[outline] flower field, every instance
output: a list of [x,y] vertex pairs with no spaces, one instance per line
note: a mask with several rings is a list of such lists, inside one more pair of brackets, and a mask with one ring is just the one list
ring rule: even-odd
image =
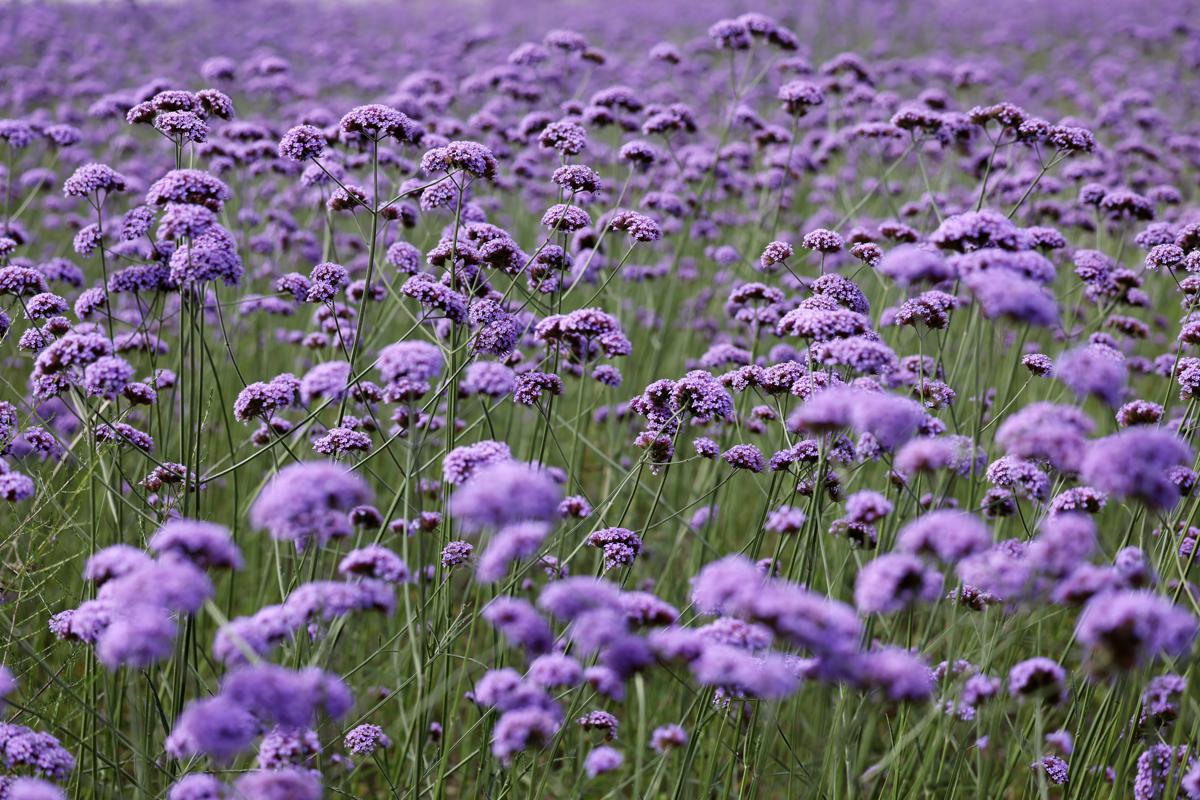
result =
[[1198,448],[1200,405],[1200,26],[1189,3],[848,0],[844,3],[575,1],[102,2],[0,5],[0,799],[315,800],[319,798],[1115,798],[1200,800],[1200,677],[1193,675],[1200,610]]

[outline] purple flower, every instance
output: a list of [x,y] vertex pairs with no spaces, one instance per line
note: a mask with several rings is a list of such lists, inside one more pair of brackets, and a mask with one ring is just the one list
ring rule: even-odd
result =
[[219,179],[209,173],[194,169],[180,169],[171,171],[149,187],[146,196],[146,204],[163,206],[169,203],[179,203],[201,205],[220,213],[225,201],[231,198],[232,194],[227,186]]
[[409,579],[409,570],[403,560],[394,552],[380,545],[369,545],[362,548],[354,550],[347,554],[338,565],[338,572],[348,576],[362,576],[385,581],[391,583],[403,583]]
[[748,444],[742,444],[731,447],[722,454],[721,458],[735,470],[745,469],[755,473],[761,472],[766,466],[761,452],[756,446]]
[[528,520],[516,521],[503,525],[493,536],[479,558],[475,578],[482,583],[492,583],[504,577],[512,563],[534,555],[548,536],[552,526],[544,522]]
[[469,542],[461,541],[450,541],[444,547],[441,554],[441,562],[443,567],[449,569],[463,565],[470,557],[474,548]]
[[330,462],[305,462],[291,465],[279,471],[261,491],[250,509],[250,522],[256,528],[268,530],[274,540],[293,541],[300,550],[309,542],[324,543],[332,538],[348,536],[352,533],[347,515],[354,507],[371,502],[371,491],[360,477],[346,468]]
[[920,601],[935,602],[942,593],[943,578],[940,572],[931,569],[918,557],[901,553],[884,554],[866,564],[859,572],[855,586],[855,602],[860,613],[892,614]]
[[1111,495],[1140,501],[1153,508],[1168,509],[1174,506],[1180,498],[1180,491],[1168,472],[1173,467],[1190,465],[1192,461],[1191,448],[1174,434],[1157,428],[1139,427],[1127,429],[1089,444],[1080,468],[1082,480]]
[[87,559],[83,574],[84,579],[94,582],[99,586],[111,580],[133,572],[150,564],[151,558],[143,551],[130,545],[116,544],[100,550]]
[[376,367],[385,381],[390,383],[399,380],[407,380],[428,382],[439,374],[443,366],[441,350],[434,345],[421,341],[401,341],[388,346],[381,350],[376,361]]
[[58,787],[50,782],[35,778],[22,777],[13,779],[4,786],[6,800],[66,800],[66,794]]
[[584,769],[589,778],[595,778],[599,775],[614,771],[620,768],[624,761],[624,757],[622,753],[614,748],[607,746],[600,746],[591,750],[584,759]]
[[489,603],[481,612],[481,616],[495,627],[511,644],[524,650],[533,655],[547,654],[553,643],[553,635],[548,624],[529,602],[519,598],[499,597]]
[[228,797],[228,787],[213,775],[202,773],[194,773],[183,777],[170,788],[167,796],[168,800],[223,800]]
[[906,650],[896,647],[882,647],[870,651],[860,656],[855,667],[859,682],[866,688],[878,689],[890,701],[920,702],[928,699],[934,690],[933,673],[921,658]]
[[478,471],[451,495],[448,505],[449,512],[467,531],[477,531],[483,528],[498,528],[515,523],[534,520],[549,521],[556,519],[558,504],[562,497],[561,488],[545,470],[516,462],[504,461],[489,465]]
[[204,572],[185,559],[169,558],[148,563],[104,584],[97,593],[97,599],[110,603],[116,609],[121,611],[144,608],[192,613],[198,610],[214,592],[212,582]]
[[393,137],[404,143],[414,143],[419,139],[418,128],[408,116],[393,108],[378,103],[356,107],[344,115],[340,122],[340,128],[344,133],[358,134],[376,142],[384,138]]
[[1008,688],[1011,696],[1016,697],[1042,696],[1049,702],[1061,704],[1066,702],[1068,695],[1066,672],[1057,662],[1045,657],[1036,657],[1019,662],[1011,668],[1008,678]]
[[954,277],[954,270],[937,252],[913,245],[902,245],[887,252],[876,267],[877,271],[904,286],[925,282],[936,284]]
[[1002,317],[1020,323],[1043,327],[1052,327],[1058,323],[1058,306],[1053,296],[1040,284],[1006,270],[989,270],[975,273],[964,279],[964,283],[971,291],[989,319]]
[[368,723],[357,726],[346,733],[344,745],[352,754],[365,757],[371,756],[378,749],[391,746],[391,740],[378,725]]
[[547,744],[559,730],[559,720],[548,711],[534,707],[505,711],[497,722],[493,730],[491,750],[492,754],[507,764],[517,752],[522,752],[532,747],[539,747]]
[[[1183,790],[1195,784],[1195,780],[1192,776],[1196,769],[1197,760],[1189,754],[1189,747],[1184,743],[1175,748],[1163,743],[1152,744],[1137,759],[1133,790],[1133,800],[1163,800],[1168,784],[1176,784]],[[1181,782],[1179,773],[1185,773]]]
[[325,135],[321,130],[311,125],[299,125],[288,130],[280,140],[277,151],[280,158],[301,162],[313,158],[318,158],[324,153],[327,144]]
[[175,722],[165,746],[167,753],[176,758],[184,758],[192,755],[205,754],[219,762],[226,762],[248,748],[259,732],[260,723],[253,715],[236,703],[225,697],[218,695],[207,699],[191,702]]
[[604,557],[604,567],[606,571],[623,566],[630,566],[641,552],[643,544],[641,539],[637,534],[630,530],[618,527],[612,527],[598,530],[591,533],[587,538],[586,542],[589,546],[601,549]]
[[798,673],[791,661],[776,654],[756,654],[741,648],[720,644],[711,644],[703,649],[699,656],[689,666],[696,681],[702,685],[729,688],[754,697],[777,699],[790,695],[798,688],[800,681]]
[[560,688],[578,685],[583,679],[583,669],[575,659],[559,653],[547,653],[536,658],[530,663],[527,678],[534,683],[545,688]]
[[65,781],[75,768],[75,759],[69,751],[64,748],[59,740],[51,734],[32,730],[24,726],[11,723],[0,723],[0,754],[9,770],[26,769],[43,777],[58,781]]
[[123,191],[127,185],[127,179],[122,174],[103,164],[89,163],[78,168],[63,184],[63,194],[69,197],[87,197],[97,195],[101,193],[109,193]]
[[937,510],[925,514],[903,526],[897,535],[897,550],[918,555],[931,555],[945,563],[954,563],[988,548],[992,541],[991,533],[985,524],[972,515],[952,510]]
[[802,531],[807,518],[805,512],[794,507],[784,505],[770,512],[764,525],[764,530],[774,533],[783,534],[794,534]]
[[1026,406],[1003,421],[997,430],[996,441],[1008,454],[1027,459],[1043,459],[1061,471],[1074,472],[1079,470],[1087,445],[1086,438],[1095,425],[1082,411],[1072,406],[1041,402]]
[[168,555],[185,559],[203,569],[241,569],[243,564],[241,552],[224,526],[208,522],[181,519],[167,522],[149,540],[149,548],[160,555]]
[[1125,388],[1126,370],[1124,359],[1120,352],[1104,345],[1090,345],[1065,352],[1059,355],[1054,367],[1055,376],[1070,388],[1081,401],[1089,395],[1094,395],[1113,407],[1119,405]]
[[443,458],[443,479],[446,483],[456,486],[464,484],[480,470],[493,464],[512,460],[511,451],[507,444],[491,440],[485,440],[474,444],[457,447]]
[[1146,663],[1161,655],[1178,656],[1190,650],[1197,628],[1196,618],[1184,609],[1174,605],[1167,599],[1146,591],[1121,591],[1098,595],[1088,602],[1079,618],[1076,628],[1076,637],[1089,653],[1098,668],[1114,667],[1121,670],[1129,670]]
[[256,762],[260,769],[278,770],[290,767],[302,767],[312,771],[321,749],[320,741],[315,731],[307,728],[296,728],[276,726],[266,733],[260,743]]
[[651,735],[651,747],[660,754],[664,754],[670,750],[686,745],[688,738],[686,731],[680,725],[672,723],[655,728]]
[[488,148],[476,142],[468,141],[452,141],[444,146],[431,149],[425,153],[421,160],[422,170],[429,175],[444,172],[461,171],[472,177],[492,180],[496,179],[497,167],[496,158]]
[[606,609],[615,610],[621,608],[621,594],[615,585],[603,579],[582,576],[565,578],[548,584],[541,592],[537,602],[538,606],[560,620],[573,620],[587,611],[598,609]]
[[246,773],[235,781],[235,789],[239,797],[249,800],[320,800],[322,793],[320,778],[307,770],[293,769],[259,770]]

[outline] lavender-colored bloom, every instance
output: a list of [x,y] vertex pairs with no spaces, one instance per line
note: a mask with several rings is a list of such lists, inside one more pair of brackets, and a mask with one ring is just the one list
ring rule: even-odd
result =
[[506,396],[513,392],[515,376],[513,371],[510,367],[494,362],[474,362],[467,367],[459,386],[460,392],[464,395],[481,395],[485,397],[498,398]]
[[942,593],[942,574],[928,567],[920,558],[902,553],[884,554],[867,564],[859,571],[855,587],[855,603],[861,613],[891,614],[901,610],[916,602],[934,602]]
[[330,539],[351,534],[347,513],[355,507],[371,502],[371,493],[365,482],[356,474],[341,466],[328,462],[305,462],[288,466],[278,472],[258,495],[250,510],[250,522],[256,528],[267,529],[276,540],[294,541],[299,549],[311,541],[322,544]]
[[499,597],[487,604],[480,615],[507,638],[510,644],[521,648],[534,655],[540,655],[548,652],[553,642],[553,636],[548,624],[529,602],[519,598]]
[[467,531],[476,531],[485,527],[498,528],[515,523],[533,520],[550,521],[556,518],[558,505],[562,496],[561,488],[545,470],[515,462],[506,461],[492,464],[478,471],[451,495],[448,505],[449,512]]
[[86,366],[84,372],[83,385],[86,392],[92,396],[112,399],[118,396],[134,376],[134,368],[124,359],[117,356],[104,356]]
[[610,713],[602,710],[594,710],[577,719],[576,723],[585,730],[599,730],[603,731],[605,739],[611,741],[616,740],[619,723],[616,717]]
[[140,567],[104,584],[97,593],[97,599],[111,603],[116,609],[134,609],[145,607],[191,613],[197,611],[214,592],[212,582],[202,570],[188,560],[177,558],[163,558]]
[[1121,591],[1101,595],[1088,602],[1076,625],[1076,638],[1087,649],[1099,668],[1113,667],[1123,670],[1132,669],[1161,655],[1178,656],[1189,650],[1196,635],[1197,621],[1193,615],[1162,597],[1146,591]]
[[302,383],[286,373],[269,382],[254,382],[245,386],[236,399],[234,405],[234,417],[242,422],[257,418],[268,418],[277,412],[292,405],[296,401]]
[[1084,481],[1109,494],[1128,499],[1138,500],[1154,508],[1169,508],[1174,506],[1180,498],[1180,490],[1170,477],[1169,470],[1173,467],[1190,465],[1192,461],[1191,449],[1178,437],[1164,430],[1138,427],[1127,429],[1089,444],[1080,468],[1081,476]]
[[691,600],[701,613],[733,613],[744,606],[747,592],[753,592],[763,584],[763,576],[749,559],[738,556],[728,556],[705,565],[692,580]]
[[394,588],[391,584],[377,579],[364,578],[354,582],[315,581],[300,585],[289,594],[284,603],[285,612],[291,619],[305,621],[313,624],[362,611],[380,611],[388,615],[394,610],[395,600]]
[[920,403],[888,393],[864,391],[851,388],[836,387],[822,391],[815,395],[788,418],[788,425],[791,430],[828,431],[849,426],[861,434],[870,434],[881,448],[894,450],[914,436],[925,419],[925,413]]
[[884,647],[872,650],[859,657],[855,666],[858,681],[865,687],[879,690],[889,701],[920,702],[928,699],[933,691],[933,673],[921,658],[906,650],[896,647]]
[[1008,690],[1012,697],[1043,696],[1047,702],[1065,703],[1068,696],[1066,671],[1056,662],[1046,657],[1036,657],[1019,662],[1011,668],[1008,678]]
[[219,524],[193,520],[173,520],[163,525],[150,539],[148,548],[161,555],[168,555],[185,559],[203,569],[241,569],[243,562],[240,550],[232,540],[228,529]]
[[462,295],[425,273],[417,273],[408,279],[401,287],[401,293],[414,299],[431,312],[438,311],[448,319],[459,324],[467,322],[467,301]]
[[260,769],[278,770],[293,767],[302,767],[311,771],[320,753],[320,741],[315,731],[307,728],[297,728],[276,726],[266,733],[260,743],[256,762]]
[[313,449],[318,453],[325,455],[341,456],[351,452],[368,452],[371,448],[371,440],[369,435],[360,431],[354,431],[345,427],[336,427],[330,429],[322,436],[313,441]]
[[550,525],[544,522],[528,520],[512,522],[504,525],[494,534],[479,558],[475,578],[482,583],[493,583],[506,575],[510,566],[514,562],[534,555],[544,542],[550,531]]
[[616,210],[609,218],[608,226],[610,230],[626,232],[632,240],[639,242],[651,242],[659,240],[662,236],[662,229],[658,222],[646,215],[628,210]]
[[443,482],[456,486],[464,484],[480,470],[493,464],[512,460],[511,451],[507,444],[491,440],[485,440],[474,444],[457,447],[443,458]]
[[349,731],[344,738],[344,746],[354,755],[368,757],[372,755],[377,749],[386,748],[391,745],[391,740],[378,725],[368,723],[357,726]]
[[87,197],[104,193],[123,191],[127,185],[127,179],[121,174],[104,164],[90,163],[77,168],[73,174],[63,183],[63,194],[69,197]]
[[964,283],[971,291],[989,319],[1006,318],[1015,322],[1044,327],[1052,327],[1058,323],[1058,306],[1054,298],[1041,284],[1005,270],[990,270],[975,273],[964,279]]
[[239,797],[249,800],[320,800],[322,793],[320,778],[307,770],[291,769],[281,770],[259,770],[246,773],[236,781],[234,785]]
[[507,764],[517,752],[522,752],[532,747],[540,747],[548,743],[559,730],[559,720],[548,711],[534,707],[506,711],[494,726],[491,749],[493,754]]
[[311,727],[320,711],[332,718],[341,718],[353,706],[353,697],[340,678],[316,668],[309,668],[293,671],[272,664],[239,667],[227,673],[221,683],[218,697],[225,698],[251,713],[260,720],[295,728]]
[[462,541],[450,541],[444,547],[441,554],[441,562],[443,567],[449,569],[463,565],[470,557],[474,549],[473,545],[468,542]]
[[575,659],[559,653],[548,653],[535,658],[530,664],[526,678],[538,685],[547,688],[558,688],[578,685],[583,679],[583,669]]
[[460,171],[473,178],[495,180],[497,171],[497,162],[493,153],[486,147],[478,142],[466,141],[452,141],[445,145],[427,151],[421,159],[421,169],[429,175],[444,172]]
[[9,770],[27,769],[44,778],[59,781],[65,781],[75,768],[75,759],[69,751],[64,748],[59,740],[51,734],[32,730],[24,726],[11,723],[0,723],[0,754]]
[[116,544],[100,550],[87,559],[83,574],[84,579],[94,582],[99,586],[113,579],[121,577],[149,565],[152,559],[143,551],[130,545]]
[[761,472],[766,466],[761,452],[756,446],[748,444],[742,444],[731,447],[722,454],[721,458],[735,470],[745,469],[755,473]]
[[862,490],[848,497],[846,501],[846,509],[848,516],[857,521],[872,524],[891,513],[894,505],[883,495],[877,492],[869,490]]
[[163,206],[169,203],[178,203],[202,205],[216,212],[222,211],[224,202],[231,198],[232,194],[224,182],[209,173],[195,169],[180,169],[171,171],[149,187],[146,196],[146,204]]
[[325,135],[321,130],[311,125],[301,125],[289,129],[280,140],[278,147],[278,155],[282,158],[298,162],[305,161],[311,158],[318,158],[323,155],[327,144]]
[[1090,345],[1061,353],[1055,364],[1055,376],[1070,388],[1081,400],[1090,395],[1094,395],[1113,407],[1119,405],[1124,391],[1126,372],[1123,355],[1111,348],[1100,345]]
[[688,738],[686,731],[680,725],[672,723],[656,728],[651,735],[651,747],[660,754],[664,754],[670,750],[686,745]]
[[228,796],[228,787],[213,775],[202,773],[195,773],[185,776],[170,787],[167,796],[167,800],[225,800]]
[[720,644],[709,644],[689,666],[696,681],[705,686],[727,687],[754,697],[774,699],[788,696],[798,688],[800,680],[796,670],[789,660],[774,654],[756,654],[741,648]]
[[5,800],[66,800],[66,794],[55,784],[36,778],[21,777],[12,780],[4,786],[5,792]]
[[954,270],[937,252],[911,245],[902,245],[888,252],[877,265],[876,270],[902,285],[910,285],[924,282],[939,283],[954,277]]
[[1068,575],[1091,555],[1097,546],[1094,523],[1086,516],[1075,513],[1062,513],[1045,518],[1040,526],[1041,533],[1029,546],[1029,557],[1042,573],[1052,576],[1061,577]]
[[376,367],[385,381],[392,382],[403,379],[417,381],[429,381],[439,374],[443,366],[443,359],[440,349],[433,345],[422,341],[403,341],[388,346],[381,350],[376,361]]
[[803,530],[807,517],[804,511],[794,507],[785,505],[770,512],[764,524],[764,530],[774,533],[783,534],[795,534]]
[[[1168,784],[1174,783],[1185,789],[1184,782],[1191,783],[1189,779],[1199,762],[1189,754],[1188,745],[1180,745],[1175,748],[1163,743],[1157,743],[1152,745],[1138,757],[1133,787],[1133,800],[1163,800]],[[1185,773],[1181,782],[1179,773]]]
[[624,763],[624,757],[622,753],[614,748],[606,746],[599,746],[590,751],[585,758],[584,769],[589,778],[595,778],[599,775],[617,770]]
[[573,620],[587,611],[598,609],[618,610],[621,606],[621,593],[615,585],[603,579],[579,576],[566,578],[548,584],[542,591],[536,605],[560,620]]
[[604,557],[604,567],[606,571],[622,566],[630,566],[641,552],[643,544],[641,538],[634,532],[624,528],[615,527],[596,530],[588,536],[586,541],[589,546],[601,549]]
[[996,432],[996,440],[1009,454],[1023,458],[1045,460],[1059,470],[1070,472],[1079,471],[1088,444],[1086,438],[1095,424],[1083,412],[1072,406],[1038,402],[1029,405],[1005,419]]
[[925,514],[906,524],[897,535],[897,549],[903,552],[920,555],[931,555],[946,563],[955,563],[966,557],[984,551],[991,545],[992,537],[986,525],[974,516],[953,510],[937,510]]
[[176,721],[166,743],[166,751],[176,759],[198,754],[205,754],[219,762],[225,762],[246,749],[258,734],[260,723],[248,711],[226,697],[219,695],[190,703]]
[[409,579],[409,570],[403,560],[394,552],[380,545],[370,545],[349,552],[338,565],[338,571],[344,575],[366,577],[382,580],[391,583],[403,583]]
[[346,133],[359,134],[369,139],[377,141],[384,138],[393,137],[404,143],[414,143],[419,139],[418,128],[408,116],[393,108],[380,104],[371,104],[356,107],[344,115],[340,122],[340,129]]

